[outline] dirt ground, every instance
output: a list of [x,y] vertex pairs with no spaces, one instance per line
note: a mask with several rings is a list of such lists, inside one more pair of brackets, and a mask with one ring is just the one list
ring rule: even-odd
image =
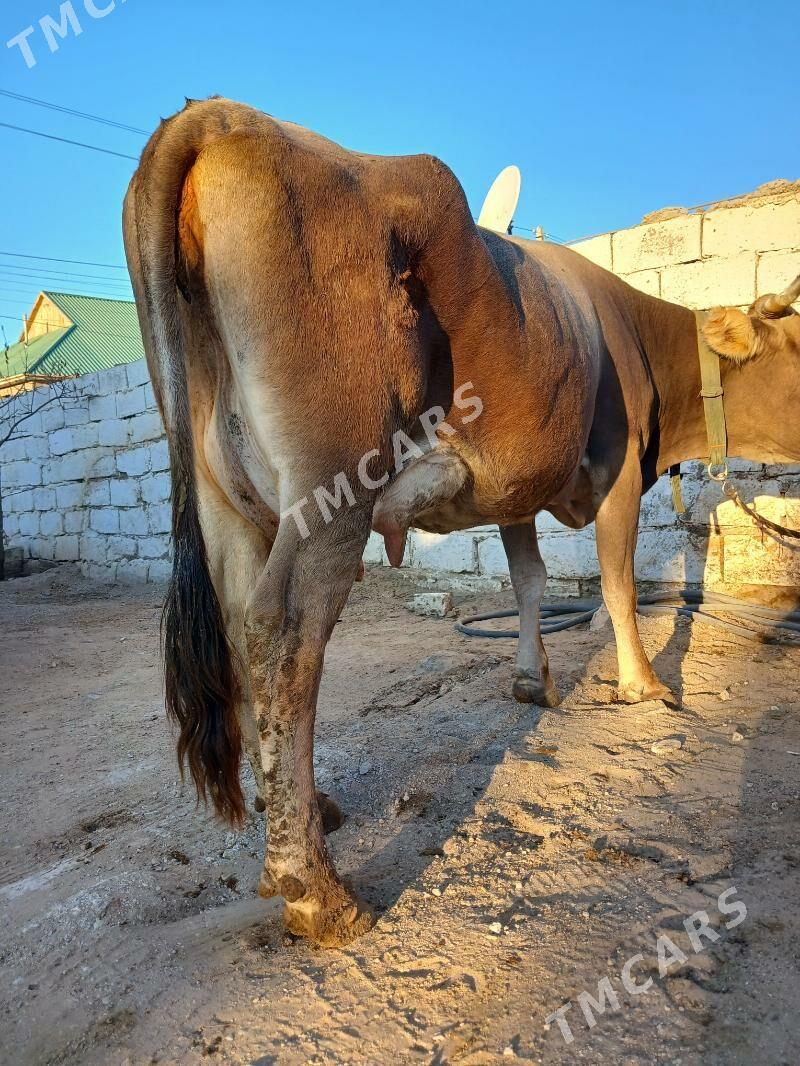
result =
[[[342,805],[348,820],[329,840],[337,863],[377,910],[376,928],[344,951],[316,950],[282,932],[278,905],[255,896],[264,847],[261,815],[236,834],[219,823],[180,785],[162,702],[158,647],[160,589],[106,589],[62,569],[0,585],[2,660],[0,1036],[2,1062],[15,1064],[364,1063],[797,1063],[800,1040],[800,719],[797,690],[800,649],[749,643],[707,627],[661,617],[642,620],[645,644],[679,699],[631,708],[611,702],[616,668],[611,629],[567,631],[546,640],[564,703],[552,712],[516,704],[510,696],[514,642],[463,638],[448,619],[424,619],[407,611],[412,578],[372,570],[354,591],[329,649],[317,728],[318,783]],[[602,1013],[577,999],[605,977],[617,999]],[[707,911],[711,931],[693,945],[683,922],[697,910]],[[459,609],[510,605],[507,592],[481,593]],[[548,1016],[566,1003],[572,1043]]]

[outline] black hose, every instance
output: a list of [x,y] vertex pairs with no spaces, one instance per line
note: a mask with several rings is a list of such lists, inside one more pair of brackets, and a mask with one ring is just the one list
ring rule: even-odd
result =
[[[675,592],[665,592],[643,596],[638,599],[637,612],[643,614],[675,614],[693,617],[745,638],[761,642],[770,641],[771,635],[763,630],[777,630],[800,633],[800,611],[784,611],[741,600],[725,594],[685,588]],[[552,634],[588,622],[602,605],[600,598],[553,602],[542,605],[540,610],[542,635]],[[499,630],[475,628],[473,624],[491,619],[517,617],[517,609],[473,615],[456,623],[455,629],[466,636],[494,638],[518,638],[519,630]],[[745,622],[761,628],[755,630],[739,622]],[[722,618],[719,614],[731,616],[737,621]]]

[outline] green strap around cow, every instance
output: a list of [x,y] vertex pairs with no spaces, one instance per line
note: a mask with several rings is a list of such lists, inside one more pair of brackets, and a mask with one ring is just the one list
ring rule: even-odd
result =
[[[724,481],[727,477],[727,435],[719,357],[706,343],[702,329],[707,316],[707,312],[695,312],[697,341],[701,375],[701,388],[709,447],[708,470],[709,476],[715,480]],[[687,513],[682,495],[680,462],[669,467],[673,507],[679,517]]]
[[722,481],[727,480],[727,435],[719,357],[707,344],[701,330],[707,317],[706,312],[695,312],[697,327],[697,337],[701,376],[701,394],[703,401],[709,449],[708,472],[712,479]]

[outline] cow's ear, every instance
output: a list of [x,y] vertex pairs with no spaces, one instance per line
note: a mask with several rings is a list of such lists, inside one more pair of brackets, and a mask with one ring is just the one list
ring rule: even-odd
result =
[[743,312],[735,308],[717,307],[710,311],[702,330],[704,337],[711,349],[720,355],[737,362],[744,362],[758,353],[758,339],[753,320]]

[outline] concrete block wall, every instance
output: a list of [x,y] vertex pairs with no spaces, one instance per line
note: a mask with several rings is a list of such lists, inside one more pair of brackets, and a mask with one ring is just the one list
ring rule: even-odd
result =
[[628,283],[645,292],[699,310],[722,304],[746,307],[759,295],[784,288],[800,270],[800,183],[772,182],[746,197],[713,205],[701,210],[674,208],[654,213],[637,226],[585,239],[570,246],[587,258],[624,278]]
[[22,548],[26,560],[77,562],[88,576],[107,581],[154,581],[166,579],[169,572],[170,486],[167,446],[144,360],[77,379],[64,398],[45,404],[52,392],[45,388],[36,391],[38,412],[24,422],[0,452],[4,541],[8,548]]

